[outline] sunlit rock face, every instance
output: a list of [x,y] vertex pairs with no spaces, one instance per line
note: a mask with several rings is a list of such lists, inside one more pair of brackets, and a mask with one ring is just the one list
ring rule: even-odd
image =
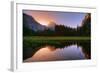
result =
[[54,22],[49,22],[48,27],[49,29],[54,30],[55,30],[56,23]]

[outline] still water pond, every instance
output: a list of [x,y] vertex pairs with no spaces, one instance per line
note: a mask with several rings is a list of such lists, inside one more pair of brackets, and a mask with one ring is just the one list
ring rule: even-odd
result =
[[[34,49],[38,49],[36,50],[33,49],[35,48],[27,48],[27,50],[24,56],[26,55],[28,57],[23,60],[25,62],[31,62],[46,61],[53,61],[68,60],[77,60],[90,59],[91,56],[90,51],[90,43],[86,42],[83,43],[77,43],[71,44],[67,44],[62,47],[57,47],[53,45],[47,45],[47,44],[43,46],[36,48]],[[30,57],[29,55],[30,53]]]

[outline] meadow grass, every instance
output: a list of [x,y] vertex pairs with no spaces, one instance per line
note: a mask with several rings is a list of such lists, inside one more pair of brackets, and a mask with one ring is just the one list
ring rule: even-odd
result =
[[56,41],[65,40],[74,40],[72,41],[77,40],[90,40],[90,37],[71,37],[73,36],[69,37],[62,36],[56,37],[49,37],[37,36],[27,36],[22,38],[24,39],[22,40],[33,41],[31,40],[36,41],[48,41],[52,40],[50,41],[56,40],[54,41],[58,40]]

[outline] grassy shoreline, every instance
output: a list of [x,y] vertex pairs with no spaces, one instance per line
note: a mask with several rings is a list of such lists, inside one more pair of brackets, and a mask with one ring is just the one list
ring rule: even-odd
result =
[[57,41],[62,40],[90,40],[92,38],[88,37],[71,37],[73,36],[68,37],[64,36],[54,37],[49,37],[45,36],[47,37],[41,36],[26,36],[22,38],[24,39],[22,40],[25,40],[30,41],[28,40],[32,41],[32,40],[36,41],[37,39],[37,41],[42,40],[46,41],[47,40],[59,40]]

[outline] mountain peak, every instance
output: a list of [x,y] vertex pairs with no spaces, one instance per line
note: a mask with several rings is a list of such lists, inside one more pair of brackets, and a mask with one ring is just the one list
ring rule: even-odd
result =
[[54,22],[49,22],[48,27],[49,29],[54,30],[55,30],[56,23]]
[[30,16],[30,15],[23,13],[23,25],[28,28],[34,31],[41,31],[45,30],[46,27],[37,22],[34,18],[35,17]]

